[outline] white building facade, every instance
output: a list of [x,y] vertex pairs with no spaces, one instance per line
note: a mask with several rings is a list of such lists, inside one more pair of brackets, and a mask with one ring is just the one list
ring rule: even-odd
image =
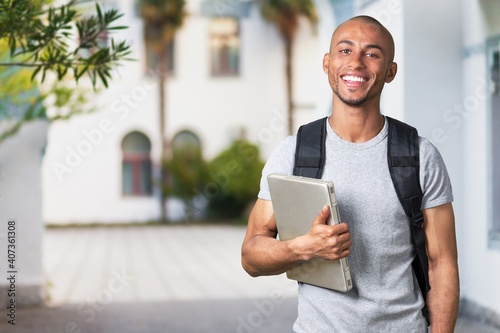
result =
[[496,1],[462,0],[462,7],[464,27],[463,32],[462,97],[461,101],[463,108],[459,111],[452,113],[448,120],[449,127],[453,130],[461,132],[462,196],[462,213],[459,226],[460,240],[462,296],[470,302],[465,302],[464,309],[469,312],[480,314],[500,326],[500,287],[496,284],[500,277],[500,129],[500,3]]
[[[148,62],[151,58],[143,39],[143,24],[133,0],[104,2],[104,7],[113,5],[126,15],[120,24],[128,25],[129,29],[113,36],[117,39],[124,38],[132,43],[136,61],[124,63],[118,70],[109,88],[99,95],[99,111],[89,115],[75,117],[70,121],[53,124],[50,130],[43,171],[44,205],[44,220],[50,224],[140,222],[157,220],[160,214],[157,186],[145,186],[144,178],[157,179],[160,155],[158,99],[158,83],[155,77],[149,75]],[[235,139],[244,137],[262,147],[264,158],[286,135],[286,116],[284,46],[276,28],[264,21],[256,4],[243,1],[216,2],[189,0],[187,8],[188,14],[182,27],[176,35],[172,55],[173,63],[166,90],[166,123],[167,141],[174,141],[177,134],[186,132],[199,138],[206,158],[210,159],[227,147]],[[297,37],[295,52],[295,102],[297,109],[297,124],[315,118],[318,91],[324,84],[321,63],[325,46],[321,47],[319,35],[314,33],[311,26],[304,21]],[[142,151],[134,151],[133,145],[143,145]],[[148,160],[152,168],[146,172]]]

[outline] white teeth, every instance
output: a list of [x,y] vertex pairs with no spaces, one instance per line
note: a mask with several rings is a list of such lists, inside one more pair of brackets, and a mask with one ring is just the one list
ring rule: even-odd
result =
[[347,76],[343,76],[342,78],[344,81],[361,82],[361,83],[367,81],[362,77],[353,76],[349,75],[345,75]]

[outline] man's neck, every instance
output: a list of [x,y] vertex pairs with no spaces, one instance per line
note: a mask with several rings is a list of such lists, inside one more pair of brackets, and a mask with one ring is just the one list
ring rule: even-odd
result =
[[380,112],[379,104],[372,106],[369,105],[356,107],[349,106],[343,103],[334,103],[334,107],[332,109],[332,115],[329,122],[332,129],[344,140],[356,143],[360,143],[368,141],[375,137],[382,129],[384,125],[384,118]]

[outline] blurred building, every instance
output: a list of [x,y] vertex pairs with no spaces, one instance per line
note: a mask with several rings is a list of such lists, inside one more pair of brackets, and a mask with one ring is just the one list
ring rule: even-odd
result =
[[[295,46],[296,56],[294,60],[297,125],[329,113],[331,92],[321,68],[322,55],[328,50],[331,33],[339,23],[356,14],[369,14],[380,20],[393,34],[396,44],[396,58],[399,68],[395,81],[385,87],[382,102],[383,113],[403,120],[417,127],[421,135],[430,139],[440,150],[447,164],[454,188],[461,280],[462,311],[485,318],[500,327],[500,288],[496,284],[500,277],[500,2],[492,0],[433,1],[399,0],[315,0],[321,20],[316,33],[303,21]],[[43,168],[43,221],[52,224],[138,222],[157,219],[160,213],[156,190],[150,180],[157,178],[160,149],[157,82],[148,73],[156,64],[143,40],[143,25],[133,0],[104,1],[105,8],[115,7],[125,14],[122,22],[130,28],[113,36],[117,39],[127,39],[133,43],[135,62],[125,63],[115,75],[109,89],[98,96],[99,112],[50,126]],[[167,92],[167,139],[173,144],[189,140],[200,143],[207,158],[212,157],[229,145],[232,140],[243,136],[261,146],[264,159],[286,135],[284,55],[283,44],[275,27],[263,21],[255,1],[221,0],[188,0],[188,17],[173,42]],[[40,219],[36,208],[26,220],[33,225],[31,241],[38,245]],[[30,283],[39,283],[39,272],[34,272]],[[13,202],[25,200],[20,195],[8,198]],[[9,177],[7,170],[2,172],[3,182]],[[34,199],[31,206],[40,207],[41,203]],[[1,146],[0,155],[5,154],[6,146]]]
[[[50,224],[140,222],[158,220],[160,212],[158,186],[153,185],[158,181],[161,145],[159,120],[158,83],[155,73],[157,60],[148,43],[144,42],[143,22],[135,0],[119,0],[103,2],[103,8],[115,7],[125,15],[119,23],[130,28],[107,37],[129,40],[133,45],[133,62],[124,62],[114,75],[109,88],[99,94],[97,102],[99,111],[87,116],[77,116],[69,121],[52,124],[50,130],[43,171],[44,205],[44,220]],[[182,145],[183,141],[199,142],[206,159],[212,158],[230,145],[232,141],[243,137],[262,146],[264,158],[286,135],[286,117],[284,45],[276,28],[263,20],[258,6],[250,1],[211,1],[189,0],[186,5],[188,14],[170,49],[169,73],[166,92],[166,140],[172,145]],[[321,44],[321,34],[315,33],[310,25],[304,22],[298,34],[295,49],[295,80],[297,123],[315,118],[320,90],[326,91],[321,66],[323,51],[328,48],[327,35]],[[182,207],[170,201],[168,212],[171,219],[182,219]]]

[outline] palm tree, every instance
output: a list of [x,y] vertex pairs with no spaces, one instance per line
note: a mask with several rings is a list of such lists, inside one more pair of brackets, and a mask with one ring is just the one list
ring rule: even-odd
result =
[[144,23],[144,37],[147,47],[154,52],[157,63],[156,73],[159,80],[159,112],[161,143],[160,170],[161,168],[160,188],[161,222],[167,222],[166,201],[166,194],[164,188],[167,181],[166,162],[168,143],[165,127],[166,119],[166,82],[168,74],[168,64],[170,60],[168,57],[170,53],[168,48],[172,45],[173,40],[177,31],[182,25],[186,16],[185,5],[185,0],[137,0]]
[[315,28],[318,21],[317,13],[314,5],[313,0],[259,0],[262,14],[264,19],[276,26],[284,42],[286,67],[285,66],[286,79],[287,105],[288,119],[288,133],[292,134],[294,130],[294,113],[293,90],[293,48],[295,39],[299,24],[299,18],[303,15]]

